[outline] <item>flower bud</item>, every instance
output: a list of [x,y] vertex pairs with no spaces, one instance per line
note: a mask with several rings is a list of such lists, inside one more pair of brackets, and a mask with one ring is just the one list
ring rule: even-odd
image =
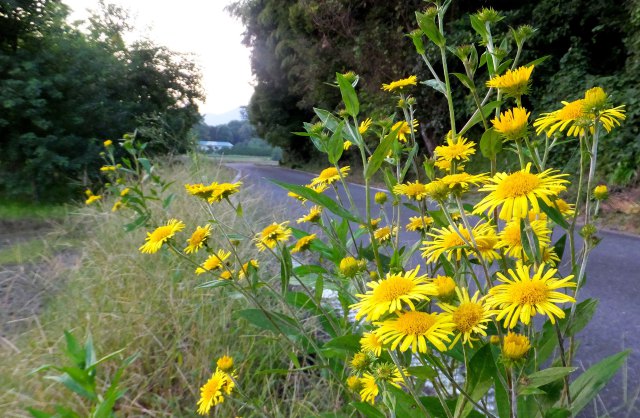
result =
[[374,199],[377,204],[383,205],[387,200],[387,194],[384,192],[379,192],[375,193]]
[[609,197],[609,194],[608,189],[606,185],[599,185],[595,187],[593,191],[593,195],[595,199],[600,201],[605,200]]

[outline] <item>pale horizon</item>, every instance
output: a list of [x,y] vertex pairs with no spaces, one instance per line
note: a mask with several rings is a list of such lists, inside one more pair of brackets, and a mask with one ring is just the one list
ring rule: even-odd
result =
[[[195,62],[200,66],[202,74],[202,85],[206,95],[206,101],[200,104],[200,114],[222,114],[247,105],[254,90],[250,64],[250,52],[241,42],[244,29],[241,23],[226,12],[224,8],[234,1],[228,0],[215,0],[210,2],[199,0],[182,0],[176,9],[176,2],[165,0],[137,0],[133,2],[122,0],[111,0],[106,2],[128,9],[138,28],[129,41],[146,38],[177,52],[192,54]],[[70,20],[84,20],[88,17],[87,9],[98,9],[98,0],[62,0],[72,9]]]

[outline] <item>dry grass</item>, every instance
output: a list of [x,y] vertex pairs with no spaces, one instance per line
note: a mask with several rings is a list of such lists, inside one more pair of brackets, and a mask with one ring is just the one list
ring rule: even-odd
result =
[[[56,403],[72,406],[87,415],[78,398],[70,397],[69,392],[40,375],[27,375],[32,369],[47,363],[61,363],[64,330],[72,330],[81,341],[88,332],[92,334],[99,356],[125,347],[123,357],[139,352],[139,358],[126,370],[123,384],[129,390],[118,405],[120,416],[194,416],[200,387],[210,375],[217,356],[230,353],[236,360],[240,385],[259,410],[242,409],[239,402],[230,399],[218,408],[216,416],[298,416],[313,415],[331,408],[340,395],[320,374],[259,374],[259,370],[291,368],[286,360],[291,349],[269,335],[233,318],[234,311],[248,307],[248,302],[228,287],[208,290],[194,288],[204,280],[193,273],[193,266],[167,252],[151,255],[140,254],[137,249],[144,240],[145,231],[141,229],[130,233],[123,232],[124,214],[89,207],[79,209],[68,217],[60,232],[75,237],[80,258],[79,267],[72,271],[59,266],[46,277],[50,300],[42,313],[29,318],[30,325],[20,334],[6,335],[0,344],[0,417],[29,417],[25,410],[27,406],[48,410]],[[165,165],[162,171],[175,182],[173,189],[177,196],[170,209],[170,216],[182,219],[190,230],[207,222],[200,203],[182,193],[182,183],[217,180],[230,180],[234,174],[202,160],[196,172],[189,161],[177,160]],[[258,226],[272,222],[275,210],[270,206],[267,212],[255,190],[244,190],[240,195],[248,224]],[[239,222],[233,211],[224,208],[219,219],[222,225],[233,226]],[[112,360],[98,373],[102,383],[118,365]],[[251,242],[244,242],[237,248],[242,254],[250,252]],[[163,222],[169,215],[158,210],[156,222]],[[266,272],[269,262],[261,260]]]

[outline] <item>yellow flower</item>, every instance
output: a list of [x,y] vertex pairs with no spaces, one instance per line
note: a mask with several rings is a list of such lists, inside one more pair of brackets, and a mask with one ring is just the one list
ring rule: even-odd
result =
[[381,244],[390,242],[392,236],[396,235],[398,228],[395,226],[392,227],[388,226],[383,227],[375,230],[374,233],[374,238]]
[[456,293],[460,302],[458,306],[454,306],[447,304],[438,304],[445,314],[450,316],[449,321],[455,323],[455,331],[457,331],[457,335],[451,344],[450,348],[454,346],[462,336],[462,343],[472,346],[472,342],[478,340],[473,336],[478,335],[486,336],[487,323],[491,321],[491,318],[494,314],[482,300],[478,300],[479,294],[478,290],[470,299],[467,289],[463,288],[462,290],[456,288]]
[[418,181],[413,182],[415,183],[398,184],[394,186],[393,191],[396,194],[403,195],[412,200],[419,201],[427,197],[427,190],[426,186]]
[[556,174],[557,170],[548,169],[536,175],[530,172],[531,166],[529,162],[525,169],[510,174],[504,173],[498,173],[488,181],[492,184],[487,184],[479,190],[491,192],[475,206],[475,213],[491,212],[498,206],[502,205],[499,216],[502,220],[510,220],[515,217],[520,218],[526,217],[531,209],[536,213],[540,213],[538,198],[550,206],[554,205],[551,200],[567,187],[563,185],[569,182],[564,178],[566,174]]
[[111,146],[112,146],[113,142],[110,140],[105,140],[103,143],[104,147],[107,148]]
[[433,218],[426,216],[418,216],[416,217],[410,217],[410,222],[407,224],[406,229],[408,231],[418,231],[425,232],[433,223]]
[[340,273],[346,277],[353,278],[361,269],[361,264],[358,260],[351,256],[347,256],[340,261],[339,265],[339,269]]
[[360,380],[361,386],[360,395],[362,402],[367,402],[373,405],[377,396],[379,393],[379,388],[376,381],[375,377],[366,372]]
[[247,262],[243,264],[240,270],[238,275],[240,279],[244,279],[248,273],[249,269],[249,266],[251,266],[255,269],[259,269],[259,264],[257,260],[253,259],[252,259]]
[[351,360],[350,365],[354,370],[358,372],[362,372],[369,368],[370,365],[376,360],[375,356],[371,353],[367,351],[360,351],[353,356]]
[[230,280],[233,278],[234,272],[235,271],[229,270],[225,270],[221,272],[219,278],[221,280]]
[[528,325],[532,317],[538,313],[548,316],[551,322],[555,324],[555,318],[564,318],[566,313],[556,305],[568,302],[575,303],[575,298],[557,291],[558,289],[577,286],[575,282],[571,282],[573,275],[560,279],[552,277],[557,273],[556,269],[550,268],[545,272],[546,265],[542,263],[535,274],[530,278],[530,267],[518,262],[515,272],[512,268],[508,270],[511,279],[507,278],[501,271],[497,273],[498,279],[503,283],[490,289],[487,303],[492,307],[500,310],[496,318],[499,322],[504,317],[504,327],[514,328],[520,320],[523,324]]
[[520,67],[514,70],[508,70],[502,75],[493,78],[486,82],[487,87],[500,89],[499,90],[509,97],[518,98],[528,92],[530,77],[535,66],[531,65],[527,67]]
[[200,388],[201,394],[200,399],[197,404],[198,406],[198,414],[203,415],[207,415],[212,407],[221,403],[224,402],[224,393],[229,394],[235,385],[233,381],[228,374],[220,370],[216,370],[208,381]]
[[[447,172],[451,172],[452,162],[453,161],[447,161],[449,160],[439,158],[439,159],[435,161],[434,165],[441,170]],[[464,170],[465,166],[461,163],[457,163],[455,167],[459,170]]]
[[353,143],[351,141],[347,140],[343,142],[343,150],[345,150],[345,151],[349,149],[353,146]]
[[[515,218],[508,222],[498,236],[500,238],[495,248],[506,248],[505,253],[506,255],[520,259],[528,260],[527,259],[522,242],[521,226],[521,222],[520,218]],[[551,231],[547,226],[547,222],[544,220],[534,220],[530,222],[533,233],[537,238],[542,249],[550,243],[550,237]]]
[[218,360],[217,358],[216,364],[218,369],[224,372],[228,372],[232,370],[234,362],[232,357],[225,355],[221,356]]
[[271,249],[275,247],[277,243],[287,241],[291,235],[291,229],[287,227],[288,222],[284,222],[279,224],[275,222],[263,229],[254,239],[254,240],[259,251],[263,251],[269,248]]
[[188,244],[184,251],[184,252],[188,254],[195,253],[204,246],[211,232],[211,225],[208,224],[203,227],[197,226],[196,230],[192,234],[190,238],[186,241]]
[[382,85],[382,90],[392,92],[396,90],[402,90],[406,87],[411,86],[415,86],[417,83],[417,77],[414,75],[412,75],[407,78],[391,82],[391,83]]
[[437,146],[434,151],[439,160],[444,160],[450,162],[453,160],[458,161],[469,161],[471,155],[475,154],[475,143],[460,135],[456,143],[453,143],[450,138],[447,138],[447,145]]
[[583,100],[583,110],[588,113],[595,113],[601,110],[606,106],[608,99],[607,95],[604,90],[600,87],[595,87],[590,89],[585,92],[585,96]]
[[[318,193],[322,193],[324,191],[328,188],[328,185],[323,183],[319,183],[315,185],[308,184],[310,185],[305,185],[305,187]],[[307,199],[293,192],[288,192],[288,196],[289,196],[298,200],[302,202],[303,204],[307,202]]]
[[401,142],[407,142],[407,135],[410,135],[415,132],[415,128],[417,128],[419,124],[417,120],[413,119],[411,128],[406,121],[401,121],[397,122],[392,126],[391,130],[394,131],[397,129],[397,139]]
[[123,204],[121,200],[117,200],[112,207],[111,211],[114,212],[120,210],[123,205]]
[[296,243],[294,247],[291,251],[291,253],[296,253],[308,250],[311,244],[316,238],[316,234],[310,234],[299,239]]
[[606,185],[599,185],[595,187],[593,191],[593,195],[596,200],[606,200],[610,194]]
[[360,379],[362,387],[360,393],[361,399],[363,402],[367,402],[373,405],[379,392],[378,382],[385,382],[394,386],[400,388],[399,384],[405,382],[399,370],[394,364],[388,363],[383,363],[376,366],[372,373],[364,373],[362,378]]
[[497,132],[501,133],[505,140],[518,140],[523,138],[527,135],[528,119],[530,112],[527,112],[525,108],[517,107],[512,109],[507,110],[492,120],[494,128]]
[[185,228],[185,224],[184,223],[175,219],[170,219],[166,225],[158,227],[152,233],[147,233],[146,242],[138,249],[143,253],[152,254],[157,252],[167,240],[171,238],[178,232]]
[[298,219],[297,218],[297,223],[299,224],[301,223],[310,222],[314,223],[319,221],[322,213],[322,208],[318,206],[312,206],[309,211],[309,213]]
[[470,184],[475,185],[481,184],[487,181],[487,174],[472,175],[465,172],[460,172],[462,173],[449,174],[439,179],[442,183],[449,187],[453,192],[458,193],[464,192],[468,190]]
[[553,202],[555,203],[555,207],[559,210],[561,214],[567,216],[567,217],[571,217],[575,214],[574,205],[568,203],[564,200],[560,198],[558,198]]
[[387,194],[384,192],[376,192],[374,196],[374,201],[378,204],[383,205],[387,200]]
[[362,135],[364,135],[368,130],[372,123],[372,119],[370,118],[368,118],[363,121],[360,124],[358,128],[359,133]]
[[94,195],[91,193],[85,201],[86,206],[87,205],[90,205],[97,201],[98,201],[103,198],[102,197],[101,195]]
[[226,261],[231,254],[232,253],[219,248],[218,252],[210,255],[209,256],[202,265],[195,270],[195,273],[199,275],[207,272],[208,271],[212,271],[222,269]]
[[352,375],[347,378],[346,382],[347,386],[350,390],[354,392],[358,392],[362,389],[362,385],[361,378],[355,375]]
[[586,132],[586,127],[589,123],[589,118],[587,114],[584,110],[584,100],[579,99],[572,102],[562,101],[564,107],[555,111],[541,114],[539,118],[534,121],[533,125],[536,129],[536,134],[539,135],[543,132],[548,136],[552,136],[555,131],[562,132],[570,125],[567,136],[583,136]]
[[406,306],[412,310],[416,310],[413,301],[429,301],[429,295],[436,295],[436,290],[433,285],[427,283],[426,275],[418,276],[420,266],[415,267],[417,268],[404,273],[394,274],[388,273],[384,279],[367,283],[367,286],[371,289],[364,294],[357,294],[355,295],[360,301],[350,306],[351,310],[358,310],[355,316],[356,320],[366,316],[367,321],[375,321],[385,314],[400,311]]
[[114,165],[104,165],[106,166],[102,166],[100,169],[101,172],[105,172],[116,171],[116,166]]
[[455,326],[445,315],[440,315],[436,313],[427,313],[419,311],[409,311],[407,312],[399,312],[397,318],[390,319],[382,322],[377,322],[373,324],[380,327],[375,330],[376,335],[382,340],[384,344],[391,343],[390,349],[394,350],[399,346],[400,351],[403,352],[410,348],[412,352],[427,353],[427,341],[434,345],[440,351],[446,351],[447,348],[444,342],[450,342],[450,336]]
[[428,197],[436,201],[441,201],[446,199],[451,191],[449,185],[445,184],[441,179],[436,179],[426,185],[426,192]]
[[497,240],[492,226],[484,223],[480,223],[473,227],[471,233],[464,227],[458,224],[457,228],[461,235],[458,234],[452,225],[448,225],[447,227],[433,230],[433,232],[426,234],[433,239],[429,241],[423,241],[424,246],[422,255],[428,262],[436,262],[443,253],[451,262],[455,256],[455,260],[460,260],[463,253],[471,254],[475,251],[467,245],[472,244],[471,235],[472,233],[481,255],[488,261],[498,258],[498,254],[493,250]]
[[515,361],[522,359],[528,352],[531,347],[529,339],[526,336],[509,332],[504,338],[502,346],[502,352],[503,356],[510,360]]
[[364,351],[368,351],[374,353],[378,358],[381,354],[383,345],[382,343],[375,333],[366,332],[360,340],[361,349]]
[[436,296],[439,300],[444,301],[450,301],[455,296],[457,287],[455,281],[449,276],[441,276],[439,275],[430,282],[435,286],[436,290]]
[[127,196],[129,194],[130,190],[130,188],[125,188],[120,192],[120,196],[123,197]]
[[229,196],[238,192],[242,182],[237,182],[235,183],[221,183],[219,184],[213,183],[209,186],[210,190],[210,194],[207,200],[210,203],[219,202],[223,200],[228,198]]
[[346,177],[350,169],[349,165],[344,167],[340,168],[340,173],[336,167],[330,167],[322,170],[318,177],[313,178],[310,186],[315,186],[319,184],[330,185],[340,180],[340,177]]

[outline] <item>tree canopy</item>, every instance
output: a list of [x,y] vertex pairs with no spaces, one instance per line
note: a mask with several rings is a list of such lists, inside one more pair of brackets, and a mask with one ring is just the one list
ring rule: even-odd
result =
[[126,11],[106,3],[89,18],[87,31],[67,22],[68,8],[57,0],[2,0],[0,4],[0,194],[16,197],[44,200],[61,200],[94,179],[100,165],[100,153],[103,140],[120,138],[123,133],[136,131],[157,152],[182,152],[187,149],[190,129],[200,120],[197,101],[203,98],[198,68],[187,57],[148,41],[139,41],[128,47],[122,39],[130,28]]

